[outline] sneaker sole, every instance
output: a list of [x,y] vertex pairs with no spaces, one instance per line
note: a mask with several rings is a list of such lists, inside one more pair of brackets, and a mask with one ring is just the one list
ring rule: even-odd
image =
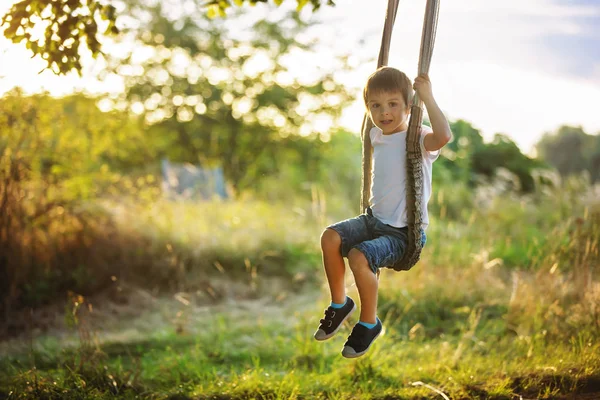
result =
[[363,351],[359,353],[356,353],[351,355],[347,355],[342,352],[343,357],[351,359],[353,358],[357,358],[363,355],[368,352],[368,351],[375,341],[383,331],[383,327],[382,330],[375,336],[371,342],[371,344]]
[[322,338],[316,338],[315,336],[315,340],[320,341],[324,341],[329,339],[335,335],[340,329],[345,321],[353,314],[357,307],[355,302],[352,309],[340,323],[339,325],[333,332],[326,336]]

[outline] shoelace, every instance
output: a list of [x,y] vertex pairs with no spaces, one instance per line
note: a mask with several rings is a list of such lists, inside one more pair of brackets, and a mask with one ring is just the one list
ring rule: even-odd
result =
[[333,308],[329,307],[329,308],[325,310],[325,318],[321,319],[320,322],[322,325],[326,325],[327,327],[331,327],[333,320],[335,316],[336,312]]

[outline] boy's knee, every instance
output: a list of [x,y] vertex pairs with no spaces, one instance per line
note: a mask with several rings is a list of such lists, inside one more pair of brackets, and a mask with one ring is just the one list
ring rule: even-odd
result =
[[323,250],[332,249],[330,248],[338,249],[341,245],[341,238],[339,234],[333,229],[328,228],[323,231],[321,238],[321,247]]
[[365,266],[369,268],[368,261],[363,253],[359,250],[353,247],[348,254],[348,260],[350,267],[353,271],[359,269],[365,268]]

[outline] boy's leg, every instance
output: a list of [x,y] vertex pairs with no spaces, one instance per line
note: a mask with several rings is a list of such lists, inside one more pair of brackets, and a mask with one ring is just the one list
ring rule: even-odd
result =
[[356,324],[346,342],[342,351],[342,355],[347,358],[359,357],[366,353],[376,338],[381,334],[383,327],[377,315],[378,282],[376,272],[380,268],[390,265],[402,255],[405,244],[404,236],[395,230],[388,232],[388,228],[384,226],[380,228],[379,225],[384,225],[375,221],[373,232],[384,234],[376,238],[360,243],[350,250],[348,257],[350,267],[354,276],[361,302],[360,322]]
[[345,264],[340,249],[342,244],[340,235],[335,230],[328,228],[323,233],[321,237],[321,243],[323,262],[324,267],[331,294],[331,299],[333,303],[342,304],[346,301],[345,284]]
[[393,264],[402,257],[406,244],[406,235],[403,230],[386,226],[382,223],[375,221],[374,230],[375,234],[382,235],[377,238],[359,243],[353,248],[349,252],[348,258],[350,267],[354,276],[361,301],[361,310],[360,321],[370,324],[376,323],[377,305],[378,283],[376,272],[379,269]]
[[376,316],[378,288],[378,281],[376,276],[367,259],[360,249],[354,248],[349,253],[348,257],[351,270],[352,270],[359,293],[361,304],[361,311],[359,323],[355,325],[342,350],[342,355],[347,358],[354,358],[359,357],[366,353],[374,341],[380,334],[383,328],[381,322]]
[[313,337],[318,340],[327,340],[335,335],[345,320],[353,313],[356,308],[354,301],[345,295],[345,266],[343,257],[347,257],[349,249],[353,246],[369,238],[369,234],[365,220],[366,216],[361,216],[340,222],[330,226],[323,233],[321,237],[321,244],[324,268],[331,294],[332,303],[325,311],[325,317],[320,320],[320,324]]
[[376,323],[378,288],[378,282],[376,274],[372,270],[365,256],[360,250],[353,248],[349,253],[348,257],[350,268],[352,271],[359,294],[361,306],[360,321],[371,324]]

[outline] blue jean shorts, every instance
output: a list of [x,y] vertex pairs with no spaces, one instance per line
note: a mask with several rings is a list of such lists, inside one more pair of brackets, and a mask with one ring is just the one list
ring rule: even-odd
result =
[[[397,228],[384,223],[372,215],[369,208],[366,213],[353,218],[342,221],[326,227],[333,230],[339,234],[341,238],[341,255],[346,258],[350,250],[354,248],[363,253],[367,260],[372,271],[376,273],[378,269],[385,267],[391,266],[400,260],[403,256],[408,244],[408,227]],[[427,238],[424,230],[422,230],[421,239],[422,246],[425,245]]]

